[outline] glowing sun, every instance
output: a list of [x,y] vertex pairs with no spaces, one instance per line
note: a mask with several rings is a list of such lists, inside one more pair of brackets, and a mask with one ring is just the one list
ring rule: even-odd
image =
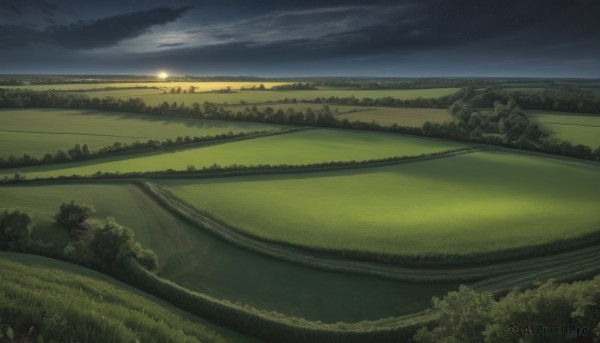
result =
[[164,71],[162,71],[158,73],[158,78],[161,79],[165,80],[166,79],[169,77],[168,73]]

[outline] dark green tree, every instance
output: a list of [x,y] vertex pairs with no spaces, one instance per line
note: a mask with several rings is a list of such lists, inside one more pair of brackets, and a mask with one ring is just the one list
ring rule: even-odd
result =
[[69,228],[73,228],[84,222],[85,220],[94,215],[96,211],[94,207],[90,205],[77,201],[72,200],[68,203],[61,203],[59,206],[59,210],[54,217],[56,221],[65,225],[69,227]]
[[32,215],[18,208],[0,209],[0,250],[17,251],[23,251],[27,246],[30,241],[30,237],[32,232],[33,220]]

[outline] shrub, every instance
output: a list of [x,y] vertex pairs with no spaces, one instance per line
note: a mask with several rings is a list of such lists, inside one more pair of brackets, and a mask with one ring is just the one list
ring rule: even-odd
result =
[[95,214],[96,210],[93,206],[77,201],[72,200],[68,203],[60,203],[59,210],[54,217],[56,221],[65,225],[71,228],[73,228],[81,224],[87,219]]
[[20,209],[14,208],[9,209],[4,209],[0,211],[0,250],[19,251],[23,251],[29,244],[32,231],[33,221],[33,216],[30,214]]

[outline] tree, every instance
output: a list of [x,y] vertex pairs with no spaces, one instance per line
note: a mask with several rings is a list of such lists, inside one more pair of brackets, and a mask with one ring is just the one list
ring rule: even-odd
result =
[[95,214],[96,210],[93,206],[77,201],[72,200],[68,203],[61,203],[59,206],[59,210],[54,217],[56,221],[65,225],[71,228],[75,228],[82,223],[87,219]]
[[0,250],[17,251],[22,251],[28,245],[32,231],[33,221],[32,215],[18,208],[12,208],[0,210]]
[[490,314],[494,301],[490,293],[478,293],[461,284],[458,291],[448,293],[443,299],[433,298],[434,307],[440,314],[438,325],[432,329],[423,328],[418,331],[414,338],[418,342],[483,342],[483,332],[486,326],[490,321]]

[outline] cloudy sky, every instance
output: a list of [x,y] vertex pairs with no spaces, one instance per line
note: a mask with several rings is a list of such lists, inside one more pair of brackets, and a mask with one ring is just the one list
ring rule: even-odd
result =
[[282,0],[173,0],[167,1],[115,0],[0,0],[0,73],[121,74],[153,74],[162,69],[181,75],[249,75],[273,77],[298,76],[508,76],[555,77],[600,77],[600,0],[398,0],[394,1]]

